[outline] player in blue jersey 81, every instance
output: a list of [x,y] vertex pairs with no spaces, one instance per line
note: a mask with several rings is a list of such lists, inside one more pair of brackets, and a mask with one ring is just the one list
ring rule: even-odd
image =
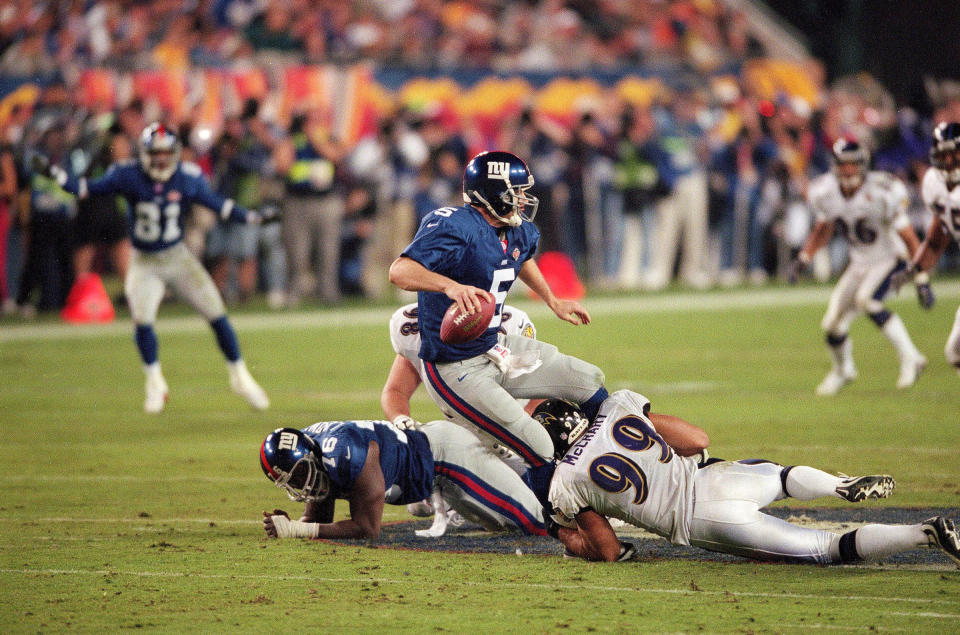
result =
[[135,326],[135,341],[144,365],[146,380],[144,410],[149,413],[161,413],[167,400],[168,388],[158,360],[158,342],[153,326],[167,285],[171,286],[209,322],[227,362],[231,389],[243,397],[256,409],[266,409],[270,404],[267,395],[250,374],[241,355],[235,332],[227,318],[223,300],[208,273],[182,242],[185,217],[195,203],[217,212],[222,221],[260,222],[264,219],[259,213],[241,208],[213,191],[196,164],[180,161],[180,141],[173,132],[161,124],[155,123],[146,128],[141,135],[138,162],[129,161],[112,164],[102,178],[91,180],[73,178],[61,171],[54,174],[64,189],[82,198],[90,194],[117,194],[126,198],[128,210],[128,228],[134,248],[124,285],[125,292]]
[[[464,207],[442,207],[425,216],[413,240],[390,267],[390,281],[402,289],[418,291],[418,313],[421,344],[419,355],[424,365],[427,386],[432,398],[448,416],[475,426],[503,444],[535,468],[547,463],[552,453],[549,437],[515,399],[559,397],[582,404],[587,411],[595,411],[607,394],[603,386],[603,373],[595,366],[561,353],[552,345],[509,334],[502,343],[497,340],[504,301],[514,280],[518,278],[543,299],[557,316],[573,324],[589,324],[590,314],[576,301],[556,298],[534,260],[540,233],[531,221],[539,203],[529,192],[534,180],[522,159],[506,152],[484,152],[471,159],[464,172]],[[478,311],[483,296],[494,298],[497,308],[488,330],[475,340],[461,344],[444,344],[439,335],[443,314],[453,301],[466,313]]]
[[[405,504],[425,499],[435,489],[461,514],[490,530],[514,529],[531,535],[546,535],[541,504],[518,476],[478,441],[475,435],[455,424],[443,421],[430,422],[414,430],[400,430],[387,421],[356,420],[318,423],[303,429],[281,428],[269,434],[260,447],[260,466],[269,479],[286,491],[291,499],[305,503],[304,515],[294,522],[283,510],[263,511],[264,528],[268,536],[282,538],[379,538],[384,504]],[[334,522],[334,503],[337,497],[349,501],[350,518]]]

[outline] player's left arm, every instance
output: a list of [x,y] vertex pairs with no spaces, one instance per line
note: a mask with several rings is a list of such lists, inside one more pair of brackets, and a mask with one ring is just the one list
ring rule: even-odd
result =
[[205,177],[198,172],[195,176],[197,180],[194,196],[197,202],[215,213],[221,221],[227,222],[252,223],[259,223],[263,220],[259,212],[252,211],[237,205],[233,199],[225,197],[214,191]]
[[558,527],[558,537],[567,549],[573,554],[588,560],[614,562],[621,558],[622,550],[622,545],[611,526],[605,517],[590,509],[579,512],[575,517],[577,529]]
[[[385,483],[379,460],[379,448],[375,441],[371,441],[368,448],[365,464],[355,482],[349,498],[349,502],[351,518],[330,526],[339,526],[334,534],[325,536],[321,530],[320,537],[344,537],[378,539],[380,534],[385,497]],[[348,535],[338,534],[345,529]]]
[[684,457],[696,455],[708,447],[710,442],[707,433],[699,427],[673,415],[650,413],[648,415],[657,432],[666,443],[673,448],[676,453]]
[[560,299],[555,296],[535,261],[531,258],[525,261],[519,270],[518,278],[522,281],[542,299],[559,318],[576,325],[583,324],[589,324],[591,320],[588,312],[580,303],[574,300]]

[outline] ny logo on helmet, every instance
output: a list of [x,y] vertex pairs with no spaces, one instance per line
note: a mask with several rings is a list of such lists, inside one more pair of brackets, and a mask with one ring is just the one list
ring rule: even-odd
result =
[[488,178],[492,178],[505,179],[509,176],[510,168],[509,162],[500,162],[492,161],[487,164],[488,168]]
[[278,446],[278,449],[285,450],[292,450],[296,448],[297,437],[294,433],[285,432],[281,433]]

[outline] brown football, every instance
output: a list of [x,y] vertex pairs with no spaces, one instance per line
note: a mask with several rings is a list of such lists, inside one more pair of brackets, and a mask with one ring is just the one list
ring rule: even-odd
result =
[[441,324],[440,335],[442,341],[449,344],[458,344],[472,341],[481,336],[488,328],[496,309],[496,304],[485,297],[481,297],[481,311],[477,313],[463,314],[456,303],[452,304],[445,313]]

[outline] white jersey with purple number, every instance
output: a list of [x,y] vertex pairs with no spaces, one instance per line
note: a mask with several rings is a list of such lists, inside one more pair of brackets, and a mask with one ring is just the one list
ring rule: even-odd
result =
[[929,168],[926,172],[922,181],[921,190],[923,200],[925,204],[940,220],[946,232],[956,241],[960,244],[960,187],[948,188],[943,174],[935,168]]
[[[412,303],[399,308],[392,316],[390,322],[390,338],[394,351],[411,362],[424,382],[426,381],[424,367],[419,355],[421,340],[418,318],[418,303]],[[505,335],[520,335],[536,339],[536,330],[528,315],[524,311],[509,305],[504,305],[502,309],[502,319],[499,329],[501,344]]]
[[555,520],[562,525],[573,527],[577,513],[589,509],[608,517],[617,518],[667,538],[675,544],[689,544],[691,520],[694,502],[694,480],[697,470],[697,460],[679,456],[664,442],[645,413],[649,411],[649,401],[642,395],[622,389],[605,399],[593,424],[559,462],[550,485],[549,498]]
[[905,185],[898,179],[888,173],[871,171],[867,173],[864,183],[850,198],[844,198],[834,173],[827,173],[813,180],[809,186],[808,199],[817,221],[836,223],[850,245],[850,259],[852,263],[870,263],[895,257],[907,257],[905,245],[896,232],[911,226],[906,212],[909,202],[909,195]]

